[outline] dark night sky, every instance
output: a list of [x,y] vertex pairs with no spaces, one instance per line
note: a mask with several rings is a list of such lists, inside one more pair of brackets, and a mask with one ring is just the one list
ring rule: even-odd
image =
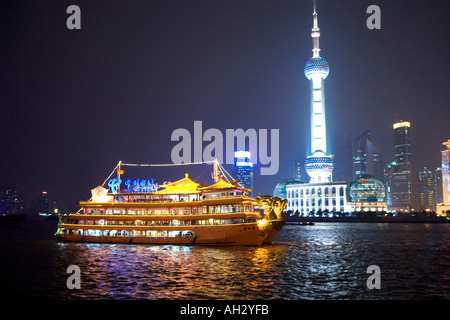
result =
[[[77,201],[90,196],[90,190],[103,182],[119,160],[132,163],[171,163],[170,153],[176,143],[169,139],[176,128],[186,128],[193,134],[193,120],[203,120],[203,128],[232,129],[280,129],[280,173],[273,176],[255,175],[255,189],[262,194],[271,193],[277,182],[288,176],[287,158],[305,158],[309,143],[309,83],[303,72],[304,63],[311,55],[312,0],[205,0],[73,1],[1,1],[1,36],[1,134],[0,185],[14,186],[24,192],[27,202],[37,198],[43,189],[68,208],[74,207]],[[386,162],[392,159],[393,147],[392,123],[404,119],[412,123],[413,154],[415,166],[435,168],[440,165],[441,143],[449,139],[450,6],[447,0],[414,1],[400,0],[318,0],[321,56],[329,62],[331,70],[325,83],[328,139],[335,133],[350,132],[355,136],[368,129],[372,130],[374,143],[383,150]],[[183,168],[167,172],[162,169],[143,170],[134,177],[154,177],[158,180],[177,180],[189,169],[192,177],[208,178],[210,167],[191,169]],[[371,3],[381,7],[381,30],[368,30],[366,9]],[[76,3],[81,9],[81,30],[68,30],[66,7]]]

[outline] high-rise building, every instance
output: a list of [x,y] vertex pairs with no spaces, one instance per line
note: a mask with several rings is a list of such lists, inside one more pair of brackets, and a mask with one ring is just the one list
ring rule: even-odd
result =
[[[246,151],[235,151],[235,168],[237,176],[238,182],[241,186],[248,189],[253,190],[253,164],[250,160],[250,152]],[[250,197],[252,194],[252,192],[249,192]]]
[[402,121],[397,123],[393,124],[394,134],[394,143],[395,161],[398,163],[409,163],[411,160],[411,152],[410,129],[411,125],[410,122],[404,122]]
[[370,130],[367,130],[353,140],[353,177],[355,178],[361,175],[370,175],[380,180],[384,180],[384,171],[383,156],[380,150],[376,147],[372,141],[372,134]]
[[424,210],[435,211],[434,183],[433,173],[425,167],[419,174],[419,206],[420,210]]
[[390,210],[409,211],[413,208],[413,193],[411,155],[410,126],[411,127],[410,122],[405,122],[401,121],[393,125],[394,133],[394,147],[395,161],[388,166],[387,175],[387,182],[389,195],[388,198],[388,206]]
[[441,167],[439,167],[435,169],[434,174],[434,195],[435,195],[434,199],[434,203],[435,207],[439,204],[443,203],[443,190],[442,175],[442,171]]
[[38,213],[41,214],[50,214],[50,200],[49,200],[47,191],[43,191],[39,199],[39,204]]
[[25,213],[25,204],[24,195],[20,192],[14,188],[6,187],[2,187],[0,190],[0,215],[19,214]]
[[329,75],[329,66],[327,61],[320,56],[319,40],[320,34],[320,30],[318,26],[318,17],[316,9],[316,1],[313,1],[313,26],[311,35],[313,40],[313,56],[306,62],[304,70],[305,75],[311,84],[310,112],[311,120],[311,146],[310,155],[306,158],[305,165],[306,171],[310,178],[309,183],[295,183],[286,185],[286,196],[288,201],[286,207],[288,211],[299,212],[300,215],[307,215],[311,213],[322,212],[340,211],[345,212],[349,210],[347,194],[348,182],[333,182],[333,157],[327,153],[327,146],[325,112],[324,80]]
[[436,209],[437,214],[444,214],[450,212],[450,139],[442,144],[446,146],[446,150],[441,151],[442,161],[441,171],[442,173],[442,190],[443,198],[442,204],[439,204]]

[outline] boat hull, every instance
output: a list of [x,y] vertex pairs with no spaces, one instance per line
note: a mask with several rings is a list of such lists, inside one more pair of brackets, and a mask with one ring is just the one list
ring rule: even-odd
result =
[[[267,237],[272,235],[272,229],[268,231],[261,230],[256,223],[248,223],[246,224],[210,226],[195,226],[188,229],[194,236],[182,237],[158,237],[136,236],[94,236],[70,234],[56,234],[57,239],[62,242],[80,242],[103,243],[145,244],[163,244],[186,245],[253,245],[258,246],[266,242]],[[277,235],[275,234],[273,238]]]
[[272,228],[264,241],[264,243],[272,243],[284,225],[285,224],[285,220],[281,220],[283,221],[276,221],[272,222]]
[[94,236],[72,235],[58,235],[58,240],[62,242],[101,243],[110,243],[133,244],[164,244],[185,245],[189,245],[193,243],[194,237],[134,237],[123,237],[101,236]]

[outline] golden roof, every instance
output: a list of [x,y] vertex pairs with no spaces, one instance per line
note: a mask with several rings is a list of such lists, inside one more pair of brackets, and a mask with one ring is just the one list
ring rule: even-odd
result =
[[217,189],[221,190],[226,189],[238,189],[246,191],[252,191],[239,185],[238,181],[227,181],[220,179],[219,181],[212,185],[208,186],[202,188],[202,191],[217,190]]
[[445,145],[450,151],[450,138],[447,142],[444,142],[441,144]]
[[189,178],[187,173],[186,173],[184,178],[181,179],[170,184],[166,185],[165,189],[159,190],[155,193],[158,194],[186,194],[201,193],[200,188],[202,188],[206,186],[202,184]]

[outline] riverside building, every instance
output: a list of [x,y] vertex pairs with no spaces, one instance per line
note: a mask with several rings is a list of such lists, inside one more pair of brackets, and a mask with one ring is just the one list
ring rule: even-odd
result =
[[436,210],[437,214],[442,215],[447,215],[448,217],[448,212],[450,212],[450,139],[442,144],[446,146],[446,150],[441,151],[442,159],[442,165],[441,169],[442,175],[442,195],[443,203],[438,204]]
[[400,122],[393,124],[394,134],[394,145],[395,161],[388,165],[387,180],[389,196],[388,201],[388,206],[390,210],[403,211],[409,211],[413,209],[412,188],[413,190],[412,181],[411,148],[410,132],[411,122],[401,121]]

